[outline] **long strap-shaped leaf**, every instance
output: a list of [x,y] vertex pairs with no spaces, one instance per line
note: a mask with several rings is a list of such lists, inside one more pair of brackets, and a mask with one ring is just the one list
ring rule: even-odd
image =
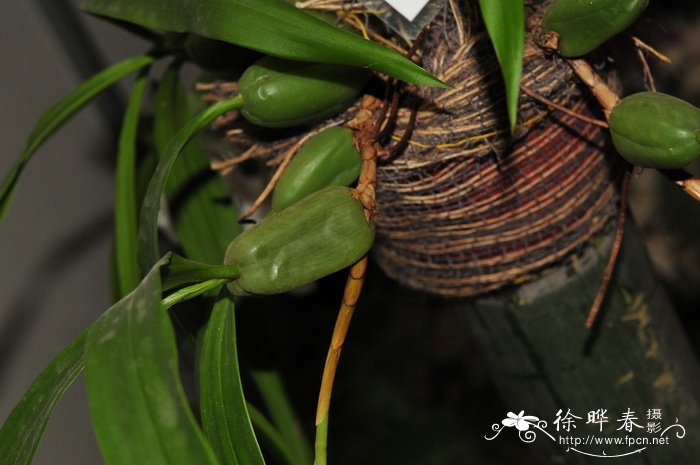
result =
[[181,32],[193,32],[209,38],[218,39],[280,57],[306,61],[343,64],[371,68],[402,80],[424,85],[445,86],[441,81],[393,50],[330,25],[280,0],[85,0],[82,7],[90,12],[132,22],[150,28]]
[[[208,156],[201,142],[195,137],[183,150],[182,154],[174,163],[166,184],[165,194],[168,199],[174,230],[187,257],[199,261],[218,264],[222,263],[227,246],[233,238],[243,230],[236,220],[238,215],[230,201],[230,196],[221,177],[210,169]],[[180,129],[194,115],[180,81],[177,68],[169,68],[158,84],[154,105],[154,144],[159,154],[164,154],[168,144]]]
[[223,465],[265,465],[250,420],[240,378],[236,344],[235,323],[235,315],[232,301],[226,297],[222,297],[215,304],[205,333],[201,356],[200,375],[200,401],[203,427]]
[[53,409],[64,393],[84,368],[84,349],[87,331],[83,331],[80,335],[61,351],[40,374],[34,381],[21,400],[12,411],[0,430],[0,462],[4,465],[29,465],[32,461],[37,448],[40,442]]
[[283,463],[290,465],[308,465],[313,463],[313,458],[305,462],[298,462],[296,457],[290,448],[290,446],[285,440],[275,426],[252,404],[248,401],[247,406],[251,421],[254,426],[254,430],[262,443],[269,448],[271,454]]
[[170,171],[176,159],[190,140],[201,130],[219,116],[233,109],[240,108],[241,102],[240,98],[234,98],[229,100],[220,101],[204,110],[188,121],[176,134],[161,155],[161,159],[148,187],[142,206],[139,225],[139,251],[138,256],[141,269],[144,273],[153,266],[159,255],[159,249],[157,237],[157,222],[160,205],[160,199],[164,191]]
[[506,96],[508,111],[508,116],[511,128],[516,127],[519,91],[523,60],[525,18],[524,20],[524,0],[480,0],[480,6],[483,18],[497,56],[505,82]]
[[17,181],[24,167],[34,153],[48,137],[52,135],[57,129],[94,98],[107,88],[131,73],[152,63],[154,58],[148,56],[138,56],[118,63],[100,72],[79,86],[63,99],[49,108],[42,114],[29,137],[22,151],[0,186],[0,221],[7,210],[16,186]]
[[123,297],[133,290],[138,284],[140,280],[140,273],[137,258],[137,245],[138,217],[136,191],[136,150],[138,125],[141,105],[148,77],[144,73],[135,81],[124,117],[119,142],[115,183],[115,257],[114,255],[119,297]]
[[86,347],[86,376],[89,404],[95,432],[106,462],[112,465],[148,464],[153,465],[210,465],[219,463],[202,433],[187,403],[179,377],[174,331],[167,312],[161,311],[161,294],[160,267],[169,261],[167,257],[158,262],[134,291],[116,304],[95,323],[88,333]]
[[293,465],[303,465],[313,463],[313,455],[307,444],[303,431],[285,391],[282,379],[278,370],[252,370],[252,378],[256,385],[266,408],[269,413],[274,424],[293,455]]

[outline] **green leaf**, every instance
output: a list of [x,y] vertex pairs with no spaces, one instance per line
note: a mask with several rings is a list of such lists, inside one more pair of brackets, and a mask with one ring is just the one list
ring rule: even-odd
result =
[[[0,455],[3,465],[26,465],[30,464],[44,432],[53,409],[63,394],[84,368],[84,358],[85,346],[88,330],[86,330],[61,351],[39,375],[10,414],[0,430]],[[182,284],[200,279],[205,275],[213,275],[217,272],[202,269],[203,265],[172,255],[168,265],[160,269],[163,274],[173,265],[180,270],[176,274]],[[193,279],[188,280],[184,278],[188,267],[194,268],[190,275]],[[232,267],[211,267],[212,270],[226,268]],[[167,297],[163,302],[163,307],[167,306]]]
[[84,331],[59,353],[39,375],[10,414],[0,430],[0,461],[4,465],[29,465],[40,442],[53,409],[63,394],[82,371],[84,364],[84,349],[87,331]]
[[283,58],[315,62],[343,64],[371,68],[402,80],[419,84],[445,87],[445,84],[420,67],[393,50],[333,26],[281,0],[168,0],[84,0],[83,9],[100,15],[126,20],[146,27],[169,31],[195,33],[209,38],[221,40]]
[[115,255],[116,277],[118,285],[118,294],[121,298],[126,295],[136,287],[140,280],[140,274],[137,258],[137,224],[136,171],[136,155],[137,135],[141,105],[147,80],[147,74],[142,74],[135,82],[125,113],[119,140],[115,184]]
[[234,303],[226,297],[221,297],[215,304],[205,333],[200,362],[200,398],[202,422],[205,433],[210,440],[222,463],[229,465],[265,465],[252,427],[244,395],[240,377],[236,344]]
[[110,308],[93,326],[88,333],[86,347],[86,375],[88,398],[94,429],[106,463],[111,465],[158,464],[167,465],[218,464],[217,459],[202,433],[186,400],[179,377],[177,352],[174,332],[167,312],[162,311],[160,268],[170,260],[168,256],[157,263],[133,292]]
[[[243,230],[237,221],[238,215],[230,201],[230,196],[220,176],[210,169],[208,156],[199,138],[193,138],[182,151],[182,155],[174,162],[166,184],[165,193],[168,200],[175,232],[185,253],[189,258],[208,263],[222,263],[227,246],[232,239]],[[188,100],[180,81],[177,68],[170,68],[164,75],[157,88],[154,106],[154,144],[158,154],[164,154],[168,144],[182,127],[193,115],[188,104]]]
[[263,445],[267,447],[274,456],[280,460],[290,465],[309,465],[313,463],[313,458],[305,462],[299,462],[297,458],[274,425],[267,419],[263,413],[256,409],[256,407],[248,402],[247,405],[251,421],[255,431],[260,438]]
[[140,211],[150,180],[154,173],[158,163],[158,158],[156,154],[153,150],[149,150],[142,155],[136,173],[136,177],[135,181],[137,197],[137,211]]
[[[136,212],[140,212],[141,207],[148,185],[157,165],[157,158],[155,153],[151,149],[139,157],[140,158],[138,166],[136,170],[135,183],[137,205],[136,206]],[[116,251],[116,237],[112,237],[113,244],[110,259],[110,286],[112,301],[116,302],[127,294],[122,293],[117,270]],[[138,267],[138,260],[135,253],[134,257]],[[135,230],[138,231],[138,225]],[[136,215],[138,219],[138,213]]]
[[103,91],[129,74],[152,63],[154,58],[147,56],[138,56],[113,65],[97,74],[79,86],[63,99],[46,110],[40,117],[29,137],[22,151],[0,186],[0,220],[2,219],[11,201],[17,182],[22,171],[31,157],[46,139],[48,138],[77,112]]
[[144,198],[140,216],[138,242],[138,255],[141,271],[147,270],[157,261],[159,254],[159,249],[157,233],[157,222],[160,205],[160,199],[164,191],[170,171],[179,154],[187,144],[197,133],[208,125],[219,116],[231,110],[240,108],[242,101],[239,97],[228,100],[220,101],[202,111],[188,121],[174,136],[161,155],[161,159],[151,180]]
[[194,283],[198,283],[209,280],[216,279],[232,280],[239,277],[240,273],[237,267],[230,265],[211,265],[184,258],[176,254],[172,254],[171,259],[168,265],[163,267],[161,272],[162,286],[162,290],[168,290],[185,284]]
[[481,11],[486,27],[494,47],[499,64],[504,78],[506,89],[506,99],[508,110],[508,116],[511,128],[515,127],[517,120],[519,90],[523,61],[525,19],[524,18],[524,0],[479,0]]
[[293,463],[297,465],[313,464],[313,456],[306,439],[288,398],[279,372],[275,370],[253,370],[252,377],[260,393],[265,406],[284,441],[289,447],[294,459]]

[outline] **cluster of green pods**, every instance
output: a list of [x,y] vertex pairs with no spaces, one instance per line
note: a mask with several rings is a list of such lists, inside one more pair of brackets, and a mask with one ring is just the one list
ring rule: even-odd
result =
[[[343,127],[330,127],[309,139],[283,173],[273,193],[271,214],[256,225],[234,239],[226,251],[225,264],[239,267],[241,277],[227,285],[233,295],[261,295],[285,292],[349,266],[366,254],[374,241],[374,227],[366,218],[362,205],[347,187],[357,179],[361,166],[361,157],[354,145],[352,131]],[[253,124],[265,127],[286,127],[310,125],[340,113],[357,98],[370,75],[366,70],[335,65],[302,63],[265,56],[249,67],[238,80],[242,115]],[[613,143],[622,156],[634,165],[663,169],[683,167],[700,158],[700,109],[675,97],[655,92],[644,92],[624,98],[611,112],[609,122]],[[589,52],[613,35],[627,28],[647,6],[648,0],[555,0],[544,17],[544,26],[559,34],[559,53],[565,56],[578,56]]]
[[[235,295],[257,294],[261,295],[285,292],[351,265],[367,253],[374,240],[374,228],[366,219],[362,204],[354,198],[348,186],[356,180],[360,172],[361,156],[353,144],[353,131],[343,127],[331,127],[310,138],[288,166],[273,192],[273,213],[231,241],[225,257],[225,263],[240,268],[240,278],[228,284],[229,290]],[[312,125],[342,112],[357,98],[371,75],[369,70],[338,65],[298,62],[267,56],[256,61],[245,70],[238,81],[238,89],[241,113],[249,122],[262,127],[281,128]],[[204,62],[208,56],[208,47],[221,45],[200,41],[195,37],[190,40],[188,52],[192,58]]]
[[590,52],[615,35],[626,29],[638,18],[648,5],[648,0],[555,0],[546,12],[543,19],[543,26],[550,31],[556,32],[559,36],[558,52],[563,56],[570,57],[580,56]]
[[631,163],[638,166],[660,169],[674,169],[686,166],[700,158],[700,109],[685,101],[669,95],[657,92],[641,92],[624,98],[614,107],[610,115],[609,124],[613,142],[618,152]]
[[352,130],[342,127],[330,127],[310,138],[285,170],[274,190],[272,201],[273,212],[258,224],[233,240],[226,253],[225,264],[238,266],[241,278],[229,284],[228,288],[235,295],[281,293],[313,281],[350,265],[365,255],[373,243],[374,229],[365,218],[363,205],[352,196],[352,191],[346,187],[357,179],[361,165],[361,156],[354,146]]
[[225,257],[225,264],[238,266],[241,274],[240,278],[227,284],[229,291],[235,295],[257,294],[262,295],[285,292],[330,274],[353,264],[367,253],[374,241],[374,227],[366,220],[362,204],[353,197],[351,189],[339,186],[331,186],[307,196],[285,209],[271,214],[254,226],[236,237],[228,247]]
[[[614,107],[608,119],[613,142],[619,154],[634,165],[660,169],[674,169],[686,166],[700,158],[700,109],[687,102],[672,96],[655,92],[642,92],[625,98]],[[625,30],[638,18],[648,5],[648,0],[553,0],[543,18],[543,26],[559,35],[558,52],[561,56],[574,57],[589,53],[611,37]]]

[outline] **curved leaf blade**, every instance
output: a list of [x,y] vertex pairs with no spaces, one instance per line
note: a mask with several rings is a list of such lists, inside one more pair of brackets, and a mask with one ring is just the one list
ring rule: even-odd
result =
[[113,65],[102,71],[80,85],[68,95],[45,111],[38,120],[18,158],[13,165],[0,186],[0,221],[6,212],[15,190],[16,184],[22,171],[32,156],[45,140],[47,139],[67,121],[94,98],[107,88],[133,72],[154,62],[151,56],[137,56]]
[[269,413],[274,424],[283,440],[293,454],[293,465],[313,464],[313,454],[309,447],[301,426],[288,397],[279,371],[266,369],[252,370],[251,376],[260,394],[266,408]]
[[86,329],[59,353],[39,375],[10,414],[0,430],[0,460],[3,465],[28,465],[32,462],[34,455],[44,433],[52,411],[64,393],[82,371],[84,366],[84,347],[87,334]]
[[119,138],[115,184],[115,237],[114,241],[115,251],[115,266],[119,297],[125,296],[137,286],[140,280],[140,273],[137,258],[137,242],[138,220],[136,189],[136,153],[137,135],[141,105],[147,81],[147,75],[141,75],[135,82],[127,105]]
[[170,260],[167,256],[157,263],[133,292],[113,306],[95,323],[88,333],[85,353],[88,398],[94,429],[107,464],[114,465],[130,465],[138,463],[153,465],[216,465],[218,461],[202,433],[186,400],[179,377],[174,331],[167,312],[162,311],[160,268]]
[[188,121],[174,136],[161,155],[161,159],[151,180],[144,198],[140,215],[138,241],[139,250],[138,255],[140,267],[142,271],[150,269],[158,259],[159,251],[157,232],[157,221],[160,208],[160,199],[164,191],[171,169],[177,158],[189,141],[219,116],[231,110],[240,108],[242,101],[239,97],[218,102],[202,111]]
[[524,0],[479,0],[482,15],[489,35],[493,44],[500,67],[504,78],[506,91],[506,99],[509,121],[511,128],[515,127],[517,120],[518,103],[520,83],[522,71],[525,35]]
[[313,463],[313,457],[308,461],[300,462],[292,451],[290,447],[275,426],[251,403],[247,403],[248,412],[256,434],[260,437],[263,445],[268,447],[271,453],[279,460],[290,465],[308,465]]
[[[231,240],[243,230],[237,221],[238,215],[230,201],[230,195],[221,177],[210,169],[208,156],[199,138],[195,136],[184,148],[180,157],[174,162],[165,187],[165,194],[168,200],[174,230],[187,257],[201,262],[218,264],[222,263],[226,249]],[[165,153],[167,145],[194,114],[191,109],[176,68],[169,68],[157,86],[154,105],[154,144],[157,151],[161,156]]]
[[419,66],[391,49],[333,26],[281,0],[117,0],[85,0],[82,7],[91,13],[124,20],[150,28],[179,32],[191,32],[203,36],[228,42],[282,58],[297,60],[350,65],[360,67],[368,67],[405,81],[423,85],[446,87],[446,85]]
[[240,375],[237,354],[235,327],[235,314],[232,300],[222,296],[215,304],[205,333],[200,361],[200,398],[202,422],[205,433],[211,442],[222,463],[229,465],[264,465],[264,461],[253,429],[244,396]]

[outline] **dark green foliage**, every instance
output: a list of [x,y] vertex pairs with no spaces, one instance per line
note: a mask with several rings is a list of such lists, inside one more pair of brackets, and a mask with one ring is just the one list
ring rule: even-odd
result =
[[145,27],[167,31],[195,33],[208,38],[221,40],[282,58],[313,62],[343,64],[363,68],[371,68],[402,80],[423,85],[444,86],[446,85],[417,65],[391,49],[333,26],[281,0],[200,0],[196,2],[189,0],[84,0],[83,8],[92,13],[123,20]]

